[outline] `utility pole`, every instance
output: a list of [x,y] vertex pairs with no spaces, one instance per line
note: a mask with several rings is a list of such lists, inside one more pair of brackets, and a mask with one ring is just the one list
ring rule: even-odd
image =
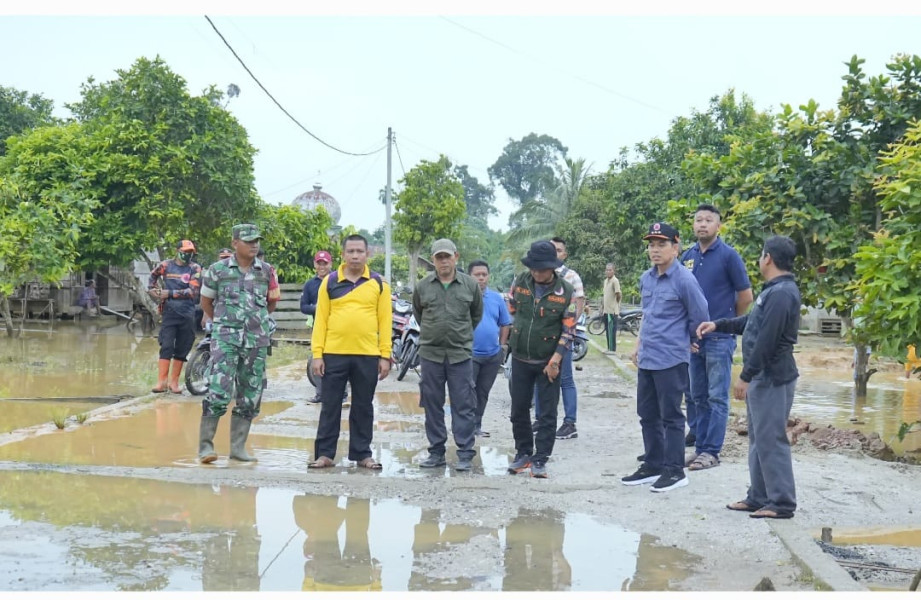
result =
[[391,269],[392,265],[391,256],[392,251],[391,194],[392,143],[392,128],[388,127],[387,142],[387,181],[385,191],[385,205],[386,209],[385,218],[385,272],[384,277],[393,287],[394,283],[391,278],[392,271]]

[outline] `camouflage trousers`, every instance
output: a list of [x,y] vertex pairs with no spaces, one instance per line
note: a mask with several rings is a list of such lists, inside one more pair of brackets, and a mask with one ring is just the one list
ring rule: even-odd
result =
[[251,420],[259,414],[262,396],[265,385],[266,358],[269,347],[238,347],[222,341],[212,339],[209,390],[202,403],[204,416],[223,416],[232,397],[236,401],[231,413]]

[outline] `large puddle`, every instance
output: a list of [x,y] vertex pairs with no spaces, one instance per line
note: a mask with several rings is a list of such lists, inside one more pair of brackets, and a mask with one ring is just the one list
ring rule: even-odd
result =
[[0,472],[0,538],[18,541],[0,549],[0,588],[9,591],[101,590],[242,591],[398,591],[413,590],[564,591],[666,590],[687,576],[693,557],[677,549],[657,546],[654,538],[603,523],[587,515],[522,510],[513,520],[497,528],[456,525],[442,520],[439,510],[427,510],[392,499],[371,500],[340,496],[316,496],[290,490],[180,484],[147,480],[41,472]]
[[[128,410],[117,407],[80,425],[70,421],[64,430],[33,436],[0,446],[0,461],[10,461],[53,464],[141,467],[173,466],[201,468],[243,468],[259,470],[303,470],[312,457],[319,406],[288,402],[264,402],[260,416],[254,422],[248,445],[258,459],[256,464],[244,464],[228,460],[230,416],[221,418],[215,439],[215,445],[220,458],[209,466],[198,465],[196,457],[201,406],[197,400],[163,397],[138,410]],[[371,445],[376,458],[384,467],[379,476],[422,477],[459,476],[449,465],[444,470],[419,468],[414,466],[427,455],[422,418],[418,406],[418,394],[382,393],[377,396],[378,407],[376,425],[378,429],[394,429],[398,423],[400,431],[418,431],[412,442],[396,444],[375,442]],[[504,477],[513,448],[479,445],[473,473]],[[367,476],[372,473],[354,467],[347,459],[348,438],[342,435],[338,446],[336,467],[324,470],[319,473],[350,473]],[[303,436],[303,427],[284,432],[291,425],[307,427],[312,437]],[[343,410],[342,430],[347,432],[347,410]]]

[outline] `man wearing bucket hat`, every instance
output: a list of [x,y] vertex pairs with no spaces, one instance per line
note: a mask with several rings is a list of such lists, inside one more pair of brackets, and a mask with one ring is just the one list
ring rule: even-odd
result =
[[245,445],[252,421],[260,412],[267,352],[271,341],[272,326],[269,315],[274,309],[280,295],[278,290],[270,291],[271,275],[268,265],[256,257],[262,236],[257,226],[250,224],[237,224],[232,229],[233,255],[211,265],[203,276],[201,297],[205,317],[213,320],[211,363],[213,367],[207,395],[202,403],[203,409],[200,428],[199,459],[204,464],[217,460],[213,439],[219,420],[226,412],[232,395],[235,399],[231,420],[231,443],[230,458],[242,461],[257,460],[246,453]]
[[413,294],[413,313],[420,327],[420,354],[421,362],[420,403],[425,412],[425,429],[429,445],[429,456],[419,464],[423,468],[436,468],[445,466],[445,444],[447,440],[447,431],[445,423],[445,387],[447,386],[451,402],[451,427],[457,449],[458,461],[455,466],[456,471],[470,471],[475,454],[476,402],[473,379],[473,349],[474,331],[482,318],[483,310],[482,295],[476,280],[456,268],[458,253],[455,245],[450,239],[438,239],[432,245],[431,249],[435,272],[429,274],[416,285]]
[[639,285],[642,302],[643,318],[635,349],[631,357],[637,368],[637,411],[640,421],[645,449],[644,462],[636,472],[620,479],[625,486],[652,483],[651,492],[664,492],[687,485],[688,481],[684,473],[684,438],[685,418],[680,404],[688,385],[688,367],[692,343],[697,341],[696,329],[701,323],[709,320],[707,301],[694,275],[677,260],[680,244],[678,231],[665,223],[658,222],[651,225],[646,236],[648,254],[653,266],[641,276]]
[[[517,455],[507,469],[513,475],[529,469],[532,477],[547,478],[546,461],[552,453],[555,437],[561,378],[560,369],[563,358],[571,349],[576,319],[572,285],[555,271],[562,264],[553,242],[541,240],[533,243],[522,262],[529,270],[516,276],[509,293],[509,311],[514,318],[508,346],[512,355],[511,398],[511,421]],[[530,419],[530,407],[536,385],[539,411],[536,439]]]
[[151,391],[158,393],[169,391],[174,394],[181,394],[179,377],[195,338],[195,312],[201,284],[201,267],[192,260],[196,250],[195,245],[189,240],[181,240],[177,245],[177,256],[173,259],[163,261],[151,272],[148,283],[148,294],[159,302],[162,319],[158,340],[160,347],[158,366],[158,383]]

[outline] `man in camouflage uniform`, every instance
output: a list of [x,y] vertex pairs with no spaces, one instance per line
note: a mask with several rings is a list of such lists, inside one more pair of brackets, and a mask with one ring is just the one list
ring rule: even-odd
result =
[[236,389],[236,399],[232,413],[230,458],[242,461],[256,460],[247,454],[245,447],[252,419],[259,414],[267,352],[270,345],[271,327],[269,315],[274,309],[280,295],[277,289],[270,291],[270,268],[257,258],[261,237],[259,229],[254,224],[238,224],[233,227],[232,242],[234,254],[211,265],[204,275],[201,296],[205,317],[213,320],[211,358],[212,372],[207,396],[204,400],[200,429],[199,460],[203,463],[211,463],[217,459],[213,444],[213,438],[220,418],[226,411],[231,397]]

